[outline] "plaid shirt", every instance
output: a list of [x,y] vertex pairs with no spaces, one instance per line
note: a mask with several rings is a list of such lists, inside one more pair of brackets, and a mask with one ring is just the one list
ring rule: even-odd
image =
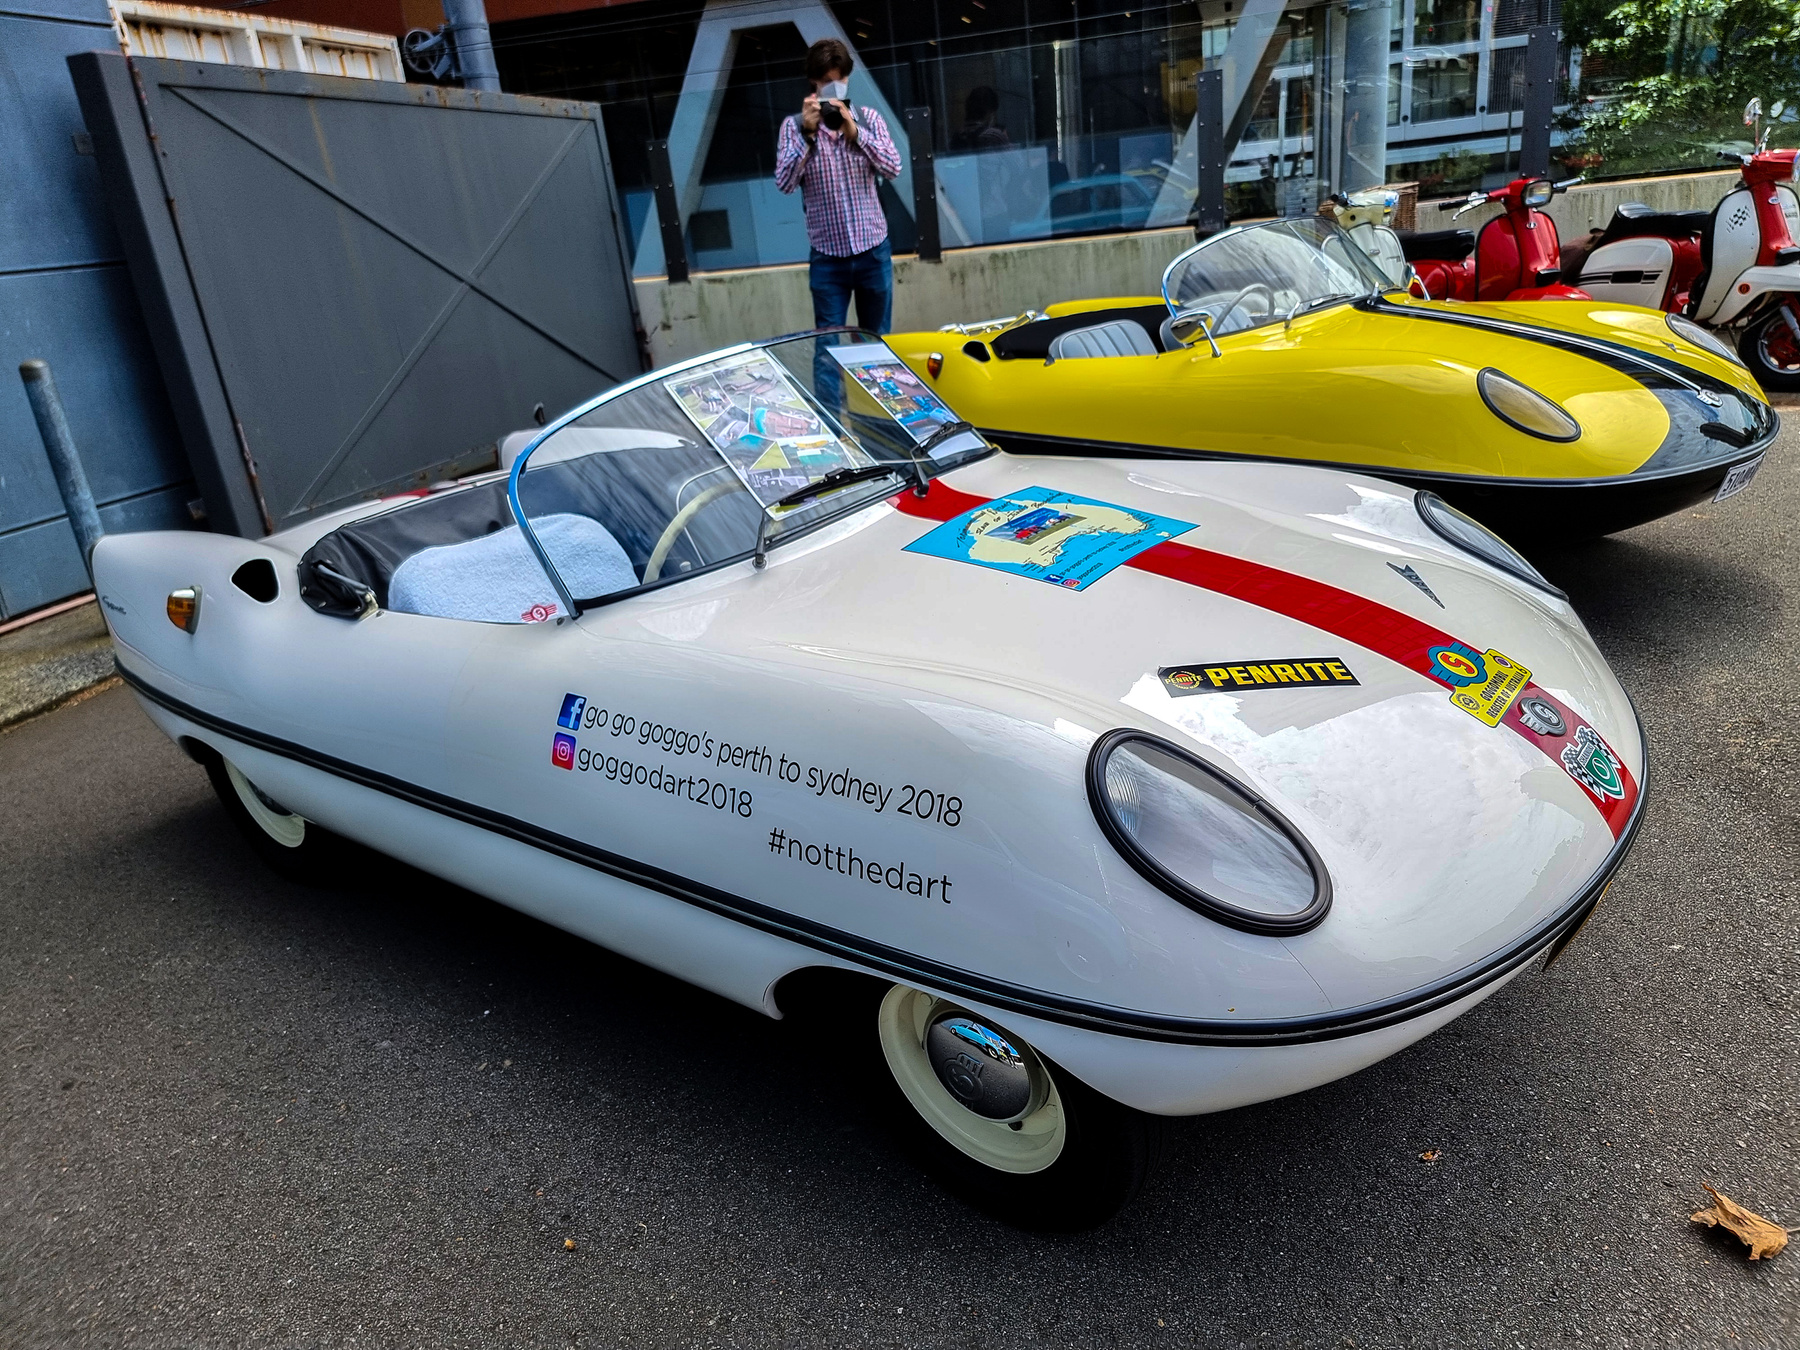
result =
[[896,178],[901,170],[900,155],[879,112],[863,106],[854,112],[860,134],[854,147],[840,134],[821,124],[816,132],[816,143],[809,146],[800,129],[798,116],[789,116],[781,123],[774,180],[784,194],[801,187],[809,240],[814,250],[843,258],[875,247],[888,236],[887,223],[879,202],[877,177]]

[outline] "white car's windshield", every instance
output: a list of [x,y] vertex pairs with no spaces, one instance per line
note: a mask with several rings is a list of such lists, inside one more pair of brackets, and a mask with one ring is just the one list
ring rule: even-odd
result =
[[1394,286],[1392,281],[1337,225],[1318,219],[1282,220],[1230,231],[1212,237],[1179,256],[1164,274],[1163,295],[1173,313],[1207,312],[1212,333],[1218,337],[1282,320],[1332,302],[1353,299]]
[[530,542],[571,603],[590,602],[762,551],[825,519],[918,482],[990,448],[878,339],[852,331],[833,331],[735,349],[666,369],[603,397],[530,448],[514,468],[511,490]]

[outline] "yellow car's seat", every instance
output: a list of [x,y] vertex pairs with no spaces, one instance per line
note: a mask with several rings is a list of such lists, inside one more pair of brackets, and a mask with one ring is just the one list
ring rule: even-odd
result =
[[1071,330],[1056,337],[1050,345],[1049,354],[1051,360],[1119,356],[1155,356],[1159,349],[1141,324],[1126,319]]

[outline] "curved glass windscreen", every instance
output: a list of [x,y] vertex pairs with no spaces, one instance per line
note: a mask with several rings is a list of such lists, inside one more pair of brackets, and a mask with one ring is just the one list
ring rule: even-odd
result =
[[990,448],[878,339],[840,330],[734,349],[662,370],[608,394],[534,444],[513,468],[512,497],[527,539],[557,583],[564,603],[573,609],[766,551],[811,526],[918,483]]
[[1318,219],[1306,218],[1271,222],[1215,235],[1177,258],[1164,276],[1164,297],[1174,313],[1206,312],[1215,337],[1283,321],[1318,307],[1393,288],[1395,282],[1335,224]]

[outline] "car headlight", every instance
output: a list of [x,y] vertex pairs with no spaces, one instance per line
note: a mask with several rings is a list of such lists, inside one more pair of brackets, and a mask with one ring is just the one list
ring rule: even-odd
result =
[[1676,335],[1688,342],[1741,367],[1743,363],[1737,352],[1711,332],[1692,320],[1678,314],[1668,314],[1665,319],[1669,327]]
[[1477,376],[1478,389],[1485,403],[1496,416],[1522,432],[1545,439],[1560,442],[1574,441],[1582,434],[1580,426],[1571,415],[1551,400],[1501,371],[1491,367],[1482,369]]
[[1088,792],[1096,817],[1115,848],[1139,873],[1180,902],[1221,923],[1260,935],[1291,935],[1308,931],[1322,921],[1330,907],[1331,889],[1325,867],[1307,842],[1270,806],[1199,759],[1167,741],[1136,730],[1118,729],[1098,739],[1088,763]]
[[1561,599],[1567,599],[1566,593],[1543,577],[1531,563],[1492,531],[1430,491],[1419,491],[1414,498],[1418,514],[1433,531],[1452,545],[1529,584]]

